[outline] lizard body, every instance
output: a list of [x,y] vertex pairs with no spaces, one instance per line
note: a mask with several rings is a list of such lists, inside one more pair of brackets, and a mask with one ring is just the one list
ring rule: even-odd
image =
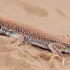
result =
[[[16,36],[14,37],[19,38],[19,34],[20,35],[24,36],[19,40],[22,40],[19,44],[18,42],[20,41],[18,41],[16,44],[18,43],[17,47],[24,39],[24,41],[25,41],[31,44],[36,45],[43,48],[51,50],[53,53],[58,55],[62,57],[63,58],[65,57],[61,54],[63,53],[61,52],[70,53],[70,40],[68,40],[59,36],[57,36],[47,32],[45,32],[36,28],[32,27],[28,25],[19,23],[5,18],[1,17],[0,18],[0,33],[6,34],[8,36]],[[23,40],[22,39],[23,37]]]

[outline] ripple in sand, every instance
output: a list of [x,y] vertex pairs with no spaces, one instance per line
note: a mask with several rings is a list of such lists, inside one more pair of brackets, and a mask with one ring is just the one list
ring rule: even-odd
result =
[[58,13],[62,16],[63,16],[67,17],[67,15],[61,10],[57,8],[58,9],[56,9]]
[[40,7],[33,5],[23,2],[20,1],[19,3],[19,1],[16,3],[18,6],[19,7],[23,10],[24,10],[28,13],[33,15],[41,17],[45,17],[49,15],[48,14],[46,10]]

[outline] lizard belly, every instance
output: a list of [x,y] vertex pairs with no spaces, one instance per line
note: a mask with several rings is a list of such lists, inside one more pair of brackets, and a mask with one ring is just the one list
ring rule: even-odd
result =
[[44,42],[41,41],[30,37],[24,37],[24,41],[25,41],[33,45],[36,45],[40,47],[46,49],[50,49],[48,47],[48,43]]

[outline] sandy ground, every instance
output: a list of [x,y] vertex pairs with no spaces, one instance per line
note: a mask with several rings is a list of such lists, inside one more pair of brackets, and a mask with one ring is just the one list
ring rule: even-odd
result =
[[[59,35],[63,37],[64,34],[70,34],[70,0],[0,0],[0,16],[2,16],[13,20],[19,22],[27,24],[35,27],[45,31],[47,32],[47,31],[52,33],[53,34]],[[16,39],[12,37],[8,37],[1,35],[0,36],[0,70],[70,70],[70,59],[69,61],[70,57],[69,54],[63,54],[66,58],[67,59],[64,66],[62,66],[61,60],[59,60],[55,58],[52,63],[52,64],[51,68],[49,63],[50,59],[46,59],[48,53],[52,53],[50,51],[42,49],[36,46],[32,46],[32,45],[26,43],[22,43],[19,47],[13,47],[12,42]]]

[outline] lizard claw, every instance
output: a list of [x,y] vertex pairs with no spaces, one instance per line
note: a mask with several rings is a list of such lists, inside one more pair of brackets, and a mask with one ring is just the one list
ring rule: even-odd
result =
[[50,60],[50,65],[51,67],[53,58],[54,58],[59,55],[53,55]]
[[50,65],[51,67],[53,58],[58,57],[62,59],[62,64],[64,67],[64,63],[66,60],[66,58],[63,58],[58,55],[55,55],[55,54],[51,57],[50,61]]
[[64,37],[65,39],[66,37],[66,39],[70,37],[70,35],[69,34],[65,34]]
[[64,63],[66,60],[66,58],[62,58],[62,65],[64,65]]
[[19,44],[18,43],[14,43],[13,45],[12,43],[13,47],[18,47]]

